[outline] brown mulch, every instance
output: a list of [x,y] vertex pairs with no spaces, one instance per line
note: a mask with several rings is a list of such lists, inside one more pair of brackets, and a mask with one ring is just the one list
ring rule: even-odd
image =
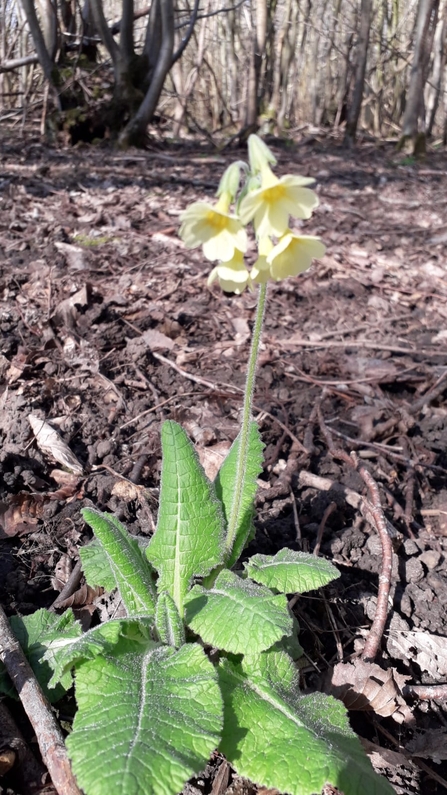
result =
[[[415,721],[400,722],[376,708],[349,713],[375,764],[401,793],[447,793],[447,701],[438,687],[447,682],[447,405],[446,156],[433,152],[423,164],[397,156],[391,144],[361,144],[351,153],[324,138],[292,147],[272,144],[279,161],[278,172],[315,176],[321,205],[303,231],[321,236],[328,248],[325,257],[299,278],[271,286],[255,400],[256,414],[267,447],[258,498],[257,537],[249,550],[272,554],[284,546],[312,551],[316,547],[341,568],[342,578],[322,592],[300,597],[294,606],[308,663],[302,670],[302,688],[320,686],[331,665],[355,660],[364,645],[375,611],[382,549],[376,532],[347,492],[363,495],[366,489],[357,472],[328,449],[328,429],[335,446],[356,454],[378,485],[381,504],[392,530],[394,551],[389,614],[376,663],[407,678],[402,695]],[[53,604],[64,587],[86,623],[101,595],[83,590],[77,563],[79,547],[90,538],[79,511],[90,503],[116,514],[136,535],[153,533],[156,519],[160,464],[159,424],[168,417],[183,423],[208,467],[221,459],[237,432],[255,295],[229,296],[205,285],[209,267],[199,251],[186,251],[177,235],[180,213],[192,200],[212,198],[225,165],[246,155],[241,149],[217,155],[195,143],[124,154],[101,148],[50,149],[36,141],[4,141],[0,148],[1,351],[0,356],[0,602],[8,614],[26,614]],[[68,474],[63,452],[54,460],[36,432],[36,421],[48,422],[75,457]],[[208,795],[218,768],[214,762],[199,781],[188,785],[190,795]],[[5,780],[5,789],[19,786],[13,770]],[[314,476],[333,482],[329,492]],[[27,725],[21,727],[28,742],[33,738]],[[229,787],[244,789],[234,778]]]

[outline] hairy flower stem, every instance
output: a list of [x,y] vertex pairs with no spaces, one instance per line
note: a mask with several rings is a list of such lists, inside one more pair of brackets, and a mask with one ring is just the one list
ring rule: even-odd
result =
[[229,515],[225,548],[227,560],[229,558],[236,538],[241,502],[243,494],[244,474],[247,467],[249,452],[250,424],[252,419],[252,407],[259,349],[261,339],[267,292],[267,283],[260,285],[258,296],[256,315],[253,331],[246,379],[240,436],[239,452],[236,469],[235,490],[231,510]]

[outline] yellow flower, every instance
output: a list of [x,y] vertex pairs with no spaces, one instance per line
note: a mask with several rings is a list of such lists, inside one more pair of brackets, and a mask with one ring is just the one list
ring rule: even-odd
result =
[[327,249],[318,237],[310,236],[297,236],[288,229],[286,233],[280,240],[267,256],[267,263],[269,264],[271,276],[274,280],[278,280],[291,276],[295,276],[305,271],[311,266],[313,258],[321,258]]
[[211,261],[220,259],[227,261],[231,260],[236,251],[245,252],[247,245],[247,237],[240,221],[228,213],[231,198],[227,192],[224,192],[215,207],[205,202],[197,202],[188,207],[181,215],[182,224],[180,230],[180,235],[188,248],[193,248],[202,244],[205,257]]
[[290,215],[295,218],[306,219],[310,218],[312,211],[319,203],[316,194],[304,186],[314,183],[314,179],[297,176],[287,175],[278,179],[271,170],[268,164],[264,164],[261,173],[261,187],[248,193],[241,202],[240,209],[241,222],[245,225],[253,219],[258,238],[270,235],[281,237],[287,229]]
[[240,295],[250,282],[250,275],[245,265],[243,255],[237,248],[234,253],[234,257],[231,260],[219,263],[211,272],[208,278],[208,285],[211,285],[217,278],[222,289],[226,292],[233,292]]
[[258,257],[253,266],[250,273],[251,280],[258,283],[266,283],[271,277],[270,270],[270,266],[267,261],[267,257],[274,247],[269,237],[259,239],[258,248]]

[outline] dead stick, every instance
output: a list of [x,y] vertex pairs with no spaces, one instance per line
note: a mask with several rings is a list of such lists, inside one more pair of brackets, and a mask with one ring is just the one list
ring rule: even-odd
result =
[[381,543],[382,551],[376,609],[375,614],[361,657],[366,661],[374,661],[382,638],[388,614],[388,604],[391,582],[393,556],[392,541],[387,529],[387,523],[382,509],[378,487],[374,479],[365,467],[359,465],[359,460],[356,453],[352,452],[350,457],[345,450],[334,448],[331,433],[324,422],[320,409],[318,413],[321,431],[327,443],[329,451],[333,456],[342,460],[359,473],[367,487],[369,499],[364,501],[366,509],[366,517],[378,533]]
[[43,762],[47,768],[55,788],[59,795],[81,795],[73,775],[67,754],[62,733],[43,692],[19,644],[12,631],[3,609],[0,606],[0,658],[14,684],[26,713],[35,732]]
[[420,700],[447,701],[447,684],[433,685],[413,685],[409,684],[404,686],[402,693],[404,697],[412,696],[417,698]]
[[358,467],[358,458],[353,454],[354,463],[368,490],[370,499],[368,507],[381,542],[382,552],[381,568],[379,575],[379,583],[375,615],[361,656],[363,660],[373,662],[376,656],[383,634],[388,614],[388,605],[391,583],[393,556],[392,541],[388,533],[386,520],[382,509],[378,487],[370,473],[363,467]]

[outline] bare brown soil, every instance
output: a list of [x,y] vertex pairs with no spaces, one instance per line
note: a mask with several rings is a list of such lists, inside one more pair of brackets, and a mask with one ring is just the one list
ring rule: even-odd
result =
[[[338,488],[324,491],[315,474],[364,495],[364,484],[358,474],[328,450],[328,428],[334,446],[356,452],[377,483],[386,518],[395,531],[393,570],[388,619],[376,663],[408,677],[408,685],[423,685],[426,693],[403,692],[415,721],[399,723],[376,709],[350,713],[354,727],[365,740],[376,765],[401,793],[447,793],[447,707],[434,688],[447,682],[447,293],[445,245],[447,241],[446,157],[435,153],[417,165],[397,155],[391,145],[364,144],[348,153],[335,143],[315,140],[295,146],[273,146],[279,161],[278,172],[315,176],[321,204],[304,233],[321,235],[328,248],[325,258],[300,278],[271,286],[255,402],[265,444],[265,468],[258,495],[257,536],[251,550],[273,553],[284,546],[313,551],[318,540],[321,552],[340,566],[343,577],[323,592],[300,597],[294,606],[308,663],[302,670],[303,689],[320,685],[329,668],[341,660],[354,660],[362,647],[374,617],[382,548],[375,531]],[[218,462],[236,435],[255,295],[228,296],[206,286],[208,266],[199,251],[186,251],[177,235],[180,212],[194,199],[212,198],[226,163],[246,155],[241,149],[216,155],[197,144],[126,154],[88,148],[52,150],[35,141],[4,142],[0,149],[0,255],[1,275],[0,436],[1,440],[0,601],[8,614],[25,614],[54,603],[76,563],[79,549],[90,537],[79,510],[88,503],[115,513],[133,534],[152,534],[156,519],[160,463],[159,423],[169,417],[182,423],[194,439],[207,468]],[[70,473],[52,458],[28,420],[30,415],[52,424],[78,461]],[[250,786],[225,775],[216,784],[216,761],[187,789],[194,795],[250,791]],[[82,581],[71,579],[72,602],[87,627],[103,597],[77,590]],[[0,792],[25,792],[15,768],[0,783]],[[32,738],[18,707],[8,703],[31,743]],[[313,409],[319,404],[324,424]]]

